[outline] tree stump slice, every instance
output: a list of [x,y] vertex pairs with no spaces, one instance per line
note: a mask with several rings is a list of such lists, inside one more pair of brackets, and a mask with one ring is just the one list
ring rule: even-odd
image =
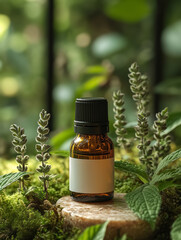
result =
[[125,194],[119,194],[115,193],[113,199],[105,202],[89,203],[76,202],[69,196],[65,196],[58,200],[56,204],[59,214],[64,217],[65,223],[79,228],[83,230],[89,226],[97,224],[101,224],[108,220],[109,222],[106,233],[105,240],[113,240],[116,236],[120,237],[124,234],[128,234],[126,235],[133,240],[144,240],[151,239],[152,233],[151,229],[148,223],[138,218],[128,207],[124,198]]

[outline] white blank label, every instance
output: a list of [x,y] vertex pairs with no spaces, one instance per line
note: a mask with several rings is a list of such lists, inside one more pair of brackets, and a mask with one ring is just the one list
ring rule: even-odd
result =
[[99,159],[95,160],[87,159],[83,159],[71,158],[70,156],[69,161],[69,172],[70,188],[69,186],[70,191],[74,192],[83,193],[101,193],[112,192],[114,189],[114,160],[113,158],[107,159]]

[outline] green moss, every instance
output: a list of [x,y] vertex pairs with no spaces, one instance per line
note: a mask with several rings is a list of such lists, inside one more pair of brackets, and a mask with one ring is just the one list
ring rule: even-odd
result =
[[174,188],[170,188],[172,189],[168,189],[163,192],[162,193],[162,204],[156,228],[154,235],[154,239],[157,240],[170,240],[170,229],[172,224],[177,217],[177,216],[181,214],[181,190],[176,189]]
[[20,193],[16,193],[11,196],[9,196],[2,194],[0,196],[0,230],[2,235],[3,233],[5,239],[12,236],[17,237],[19,240],[24,239],[33,239],[43,217],[41,215],[38,211],[34,211],[31,209],[27,209],[28,200],[21,194]]
[[56,177],[51,181],[50,186],[48,191],[49,193],[49,200],[53,203],[55,203],[59,198],[64,196],[69,195],[69,180],[67,175],[57,175],[57,177]]
[[[43,190],[42,184],[39,180],[37,174],[35,174],[30,176],[30,181],[26,183],[27,190],[21,193],[18,189],[18,182],[11,185],[1,192],[0,197],[0,239],[17,239],[15,240],[42,239],[52,240],[55,239],[77,239],[78,234],[79,230],[71,228],[70,226],[65,226],[63,219],[58,219],[52,210],[47,210],[43,211],[43,213],[33,208],[28,209],[28,205],[33,202],[42,205],[45,198],[45,194]],[[48,189],[49,195],[49,200],[53,205],[61,197],[69,194],[69,188],[68,171],[67,164],[68,160],[62,159],[51,159],[52,168],[52,172],[55,176],[51,181]],[[15,168],[16,163],[14,161],[3,161],[4,168],[0,168],[0,173],[4,174],[8,172],[7,169],[15,169],[12,171],[16,171]],[[31,159],[29,166],[29,172],[36,172],[35,170],[37,166],[37,161]],[[3,169],[5,169],[6,169],[5,173]]]
[[122,193],[126,193],[130,192],[138,187],[142,184],[137,177],[134,176],[130,174],[126,174],[126,173],[124,174],[120,174],[122,175],[118,177],[120,178],[115,178],[115,184],[114,182],[115,188],[115,192]]
[[34,239],[35,240],[41,240],[39,239],[45,240],[43,239],[51,240],[55,239],[58,240],[62,240],[67,239],[65,240],[72,239],[70,240],[77,239],[79,234],[80,234],[80,230],[70,227],[72,226],[65,225],[63,219],[59,220],[61,221],[56,222],[55,215],[54,216],[53,212],[46,212],[41,226],[40,226]]
[[21,193],[17,193],[10,196],[3,194],[0,195],[0,239],[15,239],[19,240],[38,239],[69,239],[69,238],[73,239],[73,236],[77,236],[79,231],[70,227],[65,227],[64,224],[63,219],[57,219],[57,217],[53,210],[46,210],[43,216],[39,211],[27,207],[29,203],[25,196]]

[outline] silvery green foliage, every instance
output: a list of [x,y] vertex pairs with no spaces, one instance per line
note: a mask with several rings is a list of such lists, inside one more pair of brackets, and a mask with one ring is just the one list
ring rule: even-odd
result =
[[155,168],[157,167],[159,160],[160,160],[166,156],[169,152],[170,148],[171,138],[167,133],[163,133],[167,126],[166,125],[166,124],[168,117],[168,108],[166,108],[160,112],[156,114],[156,118],[157,118],[154,122],[153,126],[154,132],[154,138],[156,142],[155,143],[154,148],[153,157]]
[[180,214],[174,222],[171,228],[171,239],[174,240],[180,240],[181,238],[181,216]]
[[126,120],[124,114],[125,109],[124,108],[124,94],[119,90],[114,92],[113,93],[113,103],[114,107],[113,109],[114,113],[114,117],[115,121],[114,126],[116,130],[117,137],[117,141],[118,145],[119,146],[127,148],[131,147],[129,142],[126,138],[126,128],[125,130]]
[[156,186],[147,184],[144,184],[126,195],[125,197],[128,205],[136,214],[139,217],[143,220],[149,222],[152,228],[153,229],[154,229],[157,217],[160,209],[161,203],[161,196],[160,196],[158,188]]
[[[26,172],[28,168],[27,167],[28,162],[29,158],[29,156],[24,154],[26,153],[26,148],[27,138],[25,134],[24,135],[24,130],[25,129],[21,128],[15,124],[14,124],[10,126],[10,130],[12,134],[13,138],[12,144],[13,144],[15,152],[19,155],[16,156],[16,160],[19,165],[18,164],[17,169],[21,172]],[[20,189],[21,187],[21,183],[23,189],[25,188],[24,183],[24,179],[26,179],[29,177],[25,176],[20,181]]]
[[154,184],[158,182],[162,182],[172,179],[174,179],[175,182],[176,179],[180,179],[181,173],[181,168],[179,167],[171,169],[164,170],[166,171],[160,173],[160,174],[153,176],[152,180],[151,181],[152,184]]
[[139,145],[137,146],[139,150],[139,154],[140,156],[139,158],[141,163],[145,165],[146,167],[147,172],[150,177],[153,175],[154,170],[154,166],[152,156],[152,148],[150,145],[151,142],[149,138],[149,132],[148,117],[150,113],[147,109],[147,106],[149,102],[149,98],[148,81],[147,77],[139,72],[139,69],[137,63],[133,63],[129,69],[130,72],[129,77],[130,86],[131,90],[133,93],[133,99],[135,100],[137,107],[137,114],[138,124],[135,128],[136,134],[135,132],[136,139],[140,140],[139,141]]
[[[180,178],[181,168],[177,166],[177,169],[169,169],[165,170],[163,169],[181,157],[181,148],[170,154],[160,161],[155,171],[151,181],[143,182],[146,183],[129,193],[125,196],[128,206],[142,219],[147,221],[151,224],[152,228],[154,228],[159,211],[161,203],[161,196],[158,192],[170,187],[170,186],[174,187],[181,186],[178,184],[174,184],[173,179],[175,180]],[[131,163],[127,164],[123,164],[122,162],[116,161],[116,168],[128,172],[135,174],[141,177],[140,179],[148,180],[147,172],[134,166],[133,167]]]
[[48,139],[47,134],[48,136],[49,131],[48,126],[47,128],[50,117],[50,115],[51,114],[47,113],[44,109],[40,112],[39,117],[37,132],[38,134],[36,138],[36,143],[37,141],[36,147],[36,151],[39,153],[36,155],[36,159],[41,162],[41,164],[37,169],[38,172],[42,174],[39,178],[43,183],[44,185],[44,189],[47,195],[48,193],[47,189],[48,187],[48,181],[50,181],[50,175],[48,175],[49,170],[50,172],[51,166],[52,165],[48,165],[47,162],[49,160],[50,156],[49,152],[50,146],[47,144],[46,143]]
[[155,171],[154,176],[158,175],[160,172],[162,170],[170,164],[180,158],[181,158],[181,149],[179,149],[171,153],[161,160],[158,165]]
[[148,182],[148,180],[149,180],[146,172],[138,165],[136,165],[126,161],[123,161],[119,160],[121,161],[116,161],[114,162],[114,166],[116,169],[120,169],[125,172],[131,173],[136,175],[144,182]]
[[0,176],[0,191],[7,187],[8,186],[21,178],[25,176],[28,176],[29,173],[25,172],[18,172],[14,173],[10,173],[3,175]]

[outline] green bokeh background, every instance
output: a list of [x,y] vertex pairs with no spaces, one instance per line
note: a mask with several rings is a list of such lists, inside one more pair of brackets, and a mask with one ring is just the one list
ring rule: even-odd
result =
[[[181,69],[180,65],[181,55],[181,19],[180,14],[181,4],[180,0],[166,1],[164,28],[162,35],[162,40],[164,67],[164,79],[158,86],[154,86],[154,59],[155,17],[157,4],[157,0],[116,0],[112,1],[104,0],[94,0],[90,1],[80,0],[55,0],[54,22],[55,40],[54,48],[55,54],[54,64],[53,115],[54,130],[53,135],[70,128],[73,124],[75,97],[102,96],[107,98],[109,103],[110,135],[114,138],[112,103],[112,92],[121,88],[125,95],[126,114],[128,123],[136,120],[136,109],[131,97],[128,80],[128,68],[132,62],[137,61],[141,67],[141,71],[148,74],[151,87],[151,97],[155,92],[161,95],[159,110],[168,105],[170,112],[181,112],[180,106],[181,94]],[[11,157],[11,136],[9,130],[10,124],[16,123],[24,127],[29,141],[28,149],[32,154],[34,150],[34,140],[36,133],[38,114],[42,108],[46,109],[47,75],[47,20],[48,0],[0,0],[0,129],[0,156]],[[66,137],[61,141],[65,144],[61,147],[67,150],[69,142]],[[176,131],[175,138],[178,143],[180,137],[180,133]],[[69,131],[68,136],[72,136]]]

